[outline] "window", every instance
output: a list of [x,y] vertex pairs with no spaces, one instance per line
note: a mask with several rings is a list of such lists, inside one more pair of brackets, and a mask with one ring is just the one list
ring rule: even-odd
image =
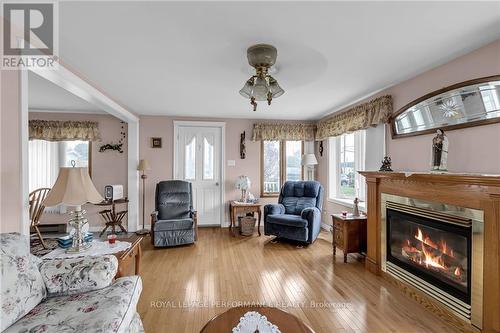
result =
[[[71,167],[71,161],[75,161],[75,166],[80,167],[89,167],[89,174],[91,163],[91,145],[89,141],[64,141],[54,142],[42,140],[30,140],[28,148],[29,162],[29,192],[41,188],[46,187],[50,188],[54,185],[58,175],[60,167]],[[54,207],[46,208],[46,212],[57,213],[62,212],[58,206]]]
[[353,199],[357,196],[360,200],[364,200],[364,181],[357,171],[365,169],[365,131],[361,130],[354,133],[346,134],[336,137],[330,138],[329,143],[330,159],[329,163],[330,167],[329,176],[330,181],[329,197],[332,199]]
[[264,140],[262,143],[262,153],[261,157],[262,173],[261,196],[274,196],[279,194],[282,184],[288,180],[299,180],[303,179],[303,169],[301,163],[301,159],[303,152],[303,141],[274,141]]

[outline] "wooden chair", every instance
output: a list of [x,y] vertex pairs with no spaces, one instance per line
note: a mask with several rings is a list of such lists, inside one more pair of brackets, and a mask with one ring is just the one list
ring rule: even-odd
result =
[[45,208],[45,207],[42,203],[51,189],[52,188],[40,188],[33,191],[29,194],[29,215],[31,222],[31,227],[36,231],[37,235],[40,240],[43,247],[46,248],[43,238],[38,227],[40,218]]

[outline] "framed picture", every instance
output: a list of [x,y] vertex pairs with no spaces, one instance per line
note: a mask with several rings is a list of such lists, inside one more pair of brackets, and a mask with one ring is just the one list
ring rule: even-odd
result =
[[152,137],[151,140],[151,144],[152,148],[162,148],[162,138],[160,137]]

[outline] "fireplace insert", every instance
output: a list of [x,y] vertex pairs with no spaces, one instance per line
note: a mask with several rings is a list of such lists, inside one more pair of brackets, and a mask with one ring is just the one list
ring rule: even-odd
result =
[[471,225],[430,217],[425,214],[419,214],[417,209],[415,213],[387,208],[386,212],[387,224],[386,230],[387,234],[386,240],[387,244],[386,257],[387,262],[391,262],[430,284],[466,303],[471,305],[471,263],[472,229]]

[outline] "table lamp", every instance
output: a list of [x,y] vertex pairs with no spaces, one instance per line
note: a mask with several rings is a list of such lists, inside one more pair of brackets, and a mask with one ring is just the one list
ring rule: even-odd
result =
[[314,180],[314,165],[316,165],[319,163],[318,162],[314,154],[305,154],[303,155],[302,156],[301,163],[302,165],[307,167],[308,173],[308,180]]
[[84,242],[84,236],[82,228],[88,221],[87,218],[84,218],[85,210],[80,209],[82,204],[89,203],[98,203],[104,200],[95,187],[89,175],[88,168],[84,167],[75,167],[75,163],[73,160],[71,163],[73,167],[61,167],[56,182],[43,202],[43,205],[47,207],[62,204],[69,206],[74,206],[76,209],[69,214],[73,216],[68,222],[76,229],[73,235],[72,246],[65,251],[68,253],[79,253],[84,251],[91,247],[91,244]]
[[242,190],[241,191],[241,195],[240,202],[246,202],[246,195],[247,191],[251,186],[251,182],[249,178],[249,177],[242,175],[237,178],[235,185],[236,189]]
[[144,235],[149,233],[150,231],[147,229],[145,229],[145,180],[147,179],[147,175],[144,172],[151,169],[148,160],[142,159],[141,159],[138,166],[137,170],[142,172],[141,178],[143,183],[142,190],[142,200],[143,220],[142,229],[135,232],[139,235]]

